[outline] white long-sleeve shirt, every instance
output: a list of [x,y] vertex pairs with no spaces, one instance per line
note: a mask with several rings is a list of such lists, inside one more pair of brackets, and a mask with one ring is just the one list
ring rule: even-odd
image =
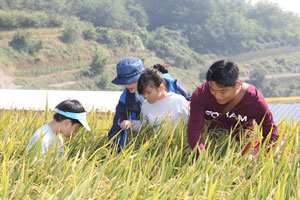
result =
[[148,103],[147,100],[143,102],[141,109],[141,116],[141,120],[140,120],[132,120],[132,130],[137,131],[138,131],[141,125],[141,122],[142,119],[143,121],[142,123],[148,123],[152,125],[152,126],[159,125],[160,125],[163,120],[165,119],[167,120],[171,118],[172,120],[173,126],[177,125],[182,117],[187,124],[188,118],[189,108],[188,101],[181,95],[171,92],[170,91],[170,95],[160,100],[159,100],[152,104]]

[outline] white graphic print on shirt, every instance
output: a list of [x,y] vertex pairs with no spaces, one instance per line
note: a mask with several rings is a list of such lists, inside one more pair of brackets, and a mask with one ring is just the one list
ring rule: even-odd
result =
[[[208,111],[205,111],[205,114],[212,117],[212,118],[216,118],[221,114],[218,112],[210,111],[206,110]],[[240,120],[242,122],[247,122],[248,117],[246,116],[237,115],[239,121]],[[235,113],[231,113],[231,115],[228,111],[226,114],[227,118],[235,118],[236,114],[235,116]]]

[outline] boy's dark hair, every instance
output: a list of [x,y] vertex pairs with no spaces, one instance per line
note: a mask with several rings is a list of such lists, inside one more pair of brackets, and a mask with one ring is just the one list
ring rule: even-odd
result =
[[[75,100],[64,100],[55,107],[55,108],[65,112],[80,113],[85,112],[85,110],[83,106],[79,101]],[[73,125],[74,124],[76,123],[81,124],[77,119],[73,119],[65,116],[58,113],[55,113],[53,117],[57,122],[60,122],[66,119],[70,119]]]
[[209,81],[213,81],[217,83],[219,85],[226,87],[231,86],[235,86],[238,80],[239,74],[239,70],[237,66],[234,62],[230,61],[221,60],[212,64],[208,71],[206,75],[206,80]]
[[158,70],[154,68],[146,68],[139,77],[137,86],[139,95],[140,94],[143,94],[146,87],[149,85],[154,88],[157,88],[162,84],[166,85],[165,84],[165,80]]
[[168,68],[167,70],[168,66],[167,65],[155,64],[155,66],[154,64],[152,68],[157,69],[159,71],[164,74],[168,73]]

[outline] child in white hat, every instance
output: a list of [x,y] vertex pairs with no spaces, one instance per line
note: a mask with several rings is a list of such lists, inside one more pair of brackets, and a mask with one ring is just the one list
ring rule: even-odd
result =
[[59,131],[65,137],[69,137],[73,134],[82,126],[86,128],[89,132],[91,130],[86,120],[86,113],[84,108],[80,102],[76,100],[66,100],[56,105],[56,112],[53,117],[53,120],[49,123],[43,126],[37,130],[35,132],[30,139],[30,143],[27,149],[28,151],[32,149],[36,156],[40,150],[40,154],[44,154],[51,150],[55,150],[56,145],[58,145],[58,150],[60,158],[63,151],[63,139],[61,135],[58,135]]

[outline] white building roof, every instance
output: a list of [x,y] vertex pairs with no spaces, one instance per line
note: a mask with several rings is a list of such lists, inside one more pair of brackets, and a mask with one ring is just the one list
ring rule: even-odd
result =
[[[103,111],[107,110],[114,111],[119,99],[122,92],[120,91],[80,91],[58,90],[32,90],[4,89],[0,89],[0,109],[22,109],[45,110],[46,106],[47,99],[48,97],[48,108],[52,110],[62,101],[68,99],[75,99],[80,101],[88,112],[93,108],[96,110]],[[281,119],[285,119],[289,117],[290,122],[292,118],[297,123],[300,119],[300,103],[295,103],[293,104],[269,104],[269,107],[273,115],[274,119],[277,124],[279,123]]]
[[0,89],[0,109],[22,109],[45,110],[46,106],[47,99],[48,97],[48,108],[53,110],[58,104],[64,100],[69,99],[75,99],[81,102],[88,112],[94,107],[94,109],[98,109],[101,111],[109,110],[114,111],[119,99],[122,92],[120,91],[80,91],[58,90],[29,90],[7,89]]
[[292,120],[297,123],[299,120],[300,122],[300,103],[283,104],[279,103],[280,104],[270,104],[269,107],[273,115],[274,120],[277,124],[282,120],[289,119],[289,122],[293,121]]

